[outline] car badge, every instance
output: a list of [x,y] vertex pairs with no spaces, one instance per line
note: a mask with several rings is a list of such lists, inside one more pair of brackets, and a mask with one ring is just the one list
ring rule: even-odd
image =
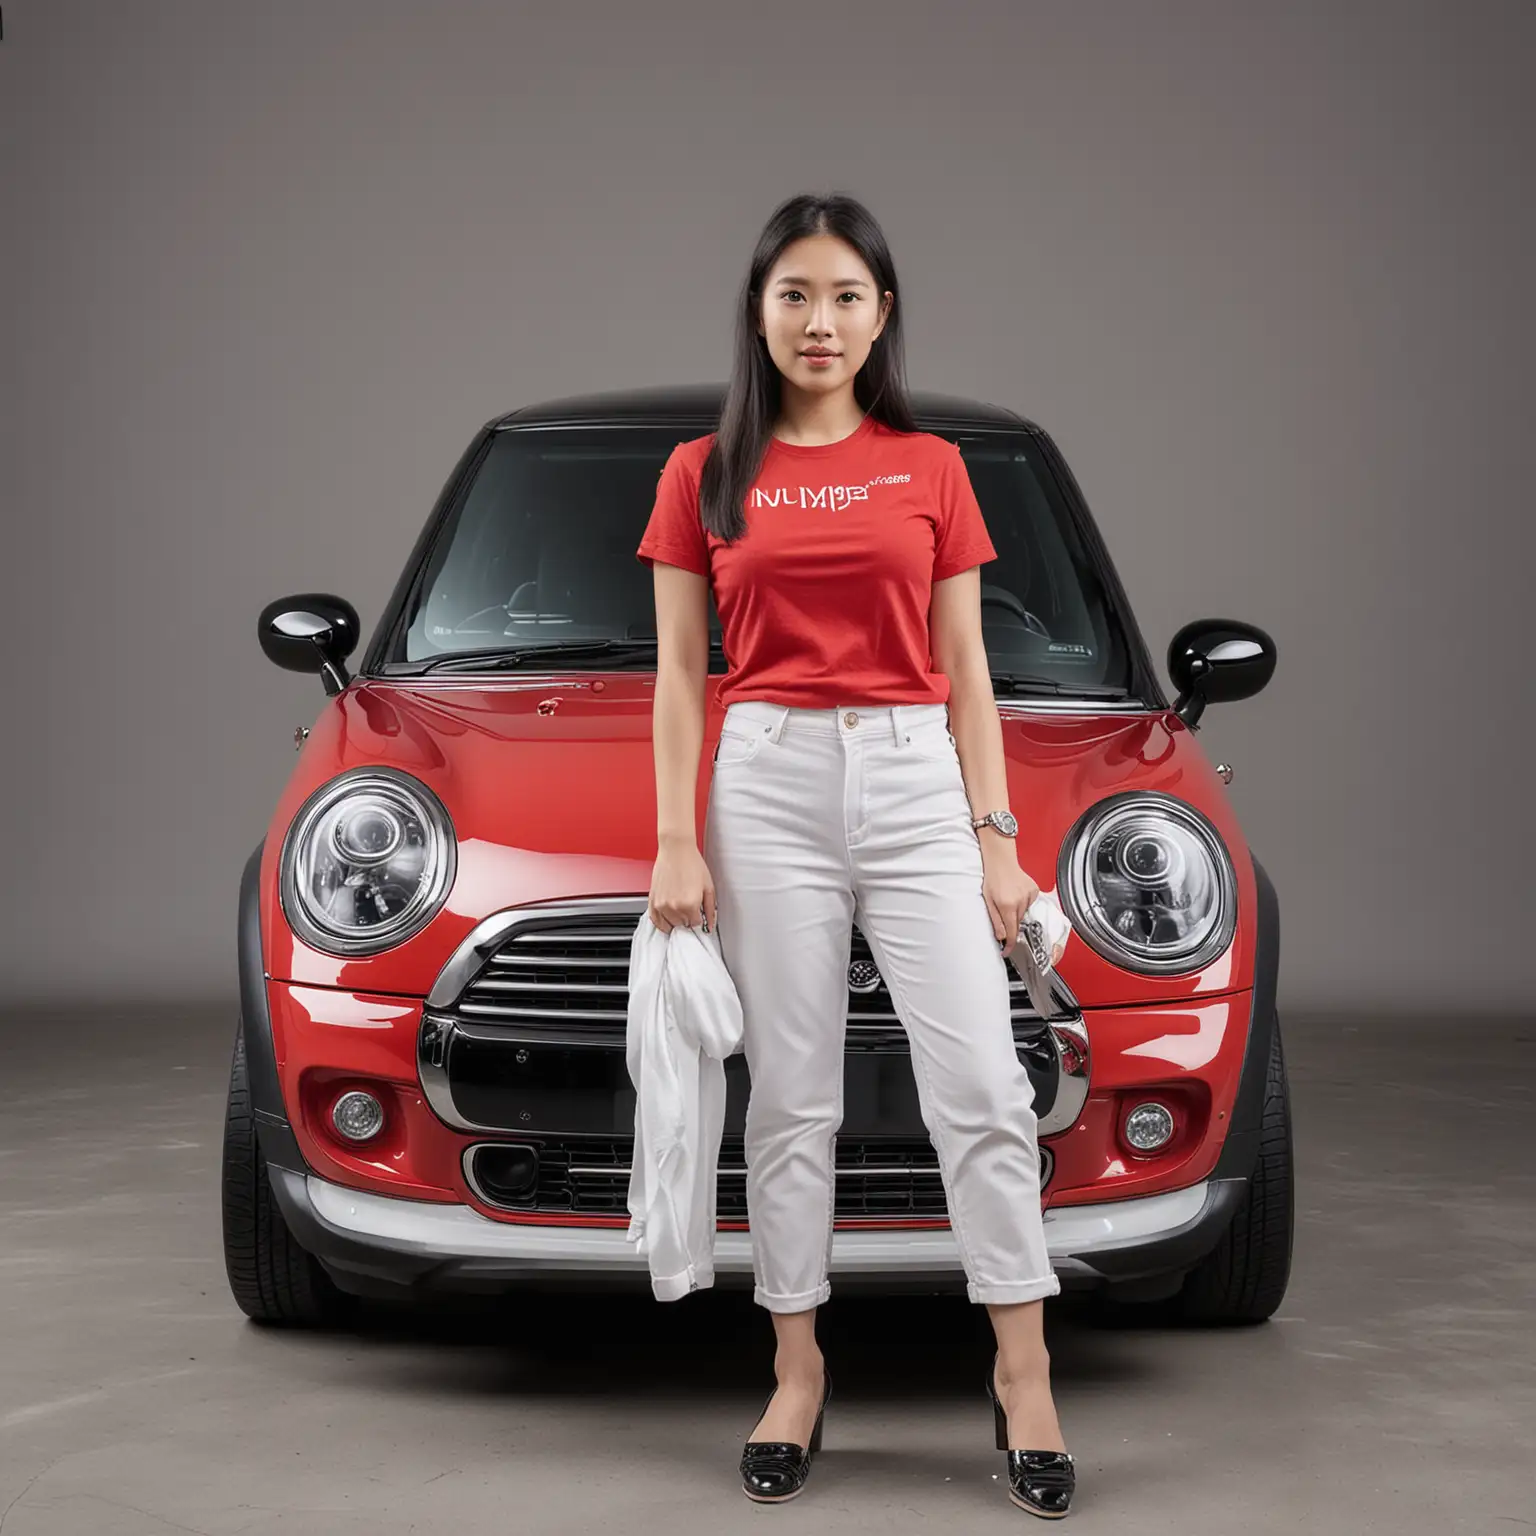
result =
[[851,992],[859,994],[869,994],[875,992],[881,984],[880,973],[872,961],[860,958],[851,962],[848,969],[848,987]]

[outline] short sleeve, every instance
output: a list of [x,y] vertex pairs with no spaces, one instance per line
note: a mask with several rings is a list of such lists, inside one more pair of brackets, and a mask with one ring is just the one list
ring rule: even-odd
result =
[[654,505],[635,556],[649,566],[657,560],[684,568],[706,577],[710,574],[708,546],[700,519],[697,477],[687,465],[684,450],[687,444],[678,444],[667,459],[659,477]]
[[977,565],[996,559],[997,552],[991,541],[963,459],[958,448],[945,439],[939,479],[939,513],[936,533],[932,580],[942,580]]

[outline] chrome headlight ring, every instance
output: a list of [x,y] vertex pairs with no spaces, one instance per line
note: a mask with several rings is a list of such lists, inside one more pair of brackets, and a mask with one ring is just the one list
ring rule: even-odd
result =
[[1236,879],[1226,847],[1211,821],[1185,801],[1157,791],[1125,791],[1098,802],[1081,816],[1064,839],[1058,870],[1058,889],[1073,927],[1091,948],[1116,966],[1151,976],[1192,972],[1210,963],[1230,945],[1236,927]]
[[297,935],[319,951],[336,956],[368,956],[396,946],[422,930],[440,910],[455,880],[457,844],[451,820],[438,797],[416,777],[392,767],[374,766],[346,771],[320,787],[303,803],[286,833],[280,857],[279,894],[284,916]]

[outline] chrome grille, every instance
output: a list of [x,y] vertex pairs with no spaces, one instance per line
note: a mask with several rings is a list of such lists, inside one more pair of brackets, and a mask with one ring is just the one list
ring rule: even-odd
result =
[[[465,1019],[556,1031],[564,1036],[623,1042],[628,1008],[628,960],[637,917],[633,912],[578,914],[559,926],[542,920],[516,929],[500,943],[462,991],[452,1009]],[[848,991],[847,1036],[851,1047],[904,1035],[883,977],[872,991]],[[1013,1020],[1033,1023],[1038,1017],[1023,982],[1009,965]],[[877,977],[869,944],[857,925],[853,927],[849,969]]]

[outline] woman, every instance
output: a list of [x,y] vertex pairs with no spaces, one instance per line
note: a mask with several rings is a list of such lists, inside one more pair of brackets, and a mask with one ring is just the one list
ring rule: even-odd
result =
[[[915,427],[906,395],[897,282],[885,238],[868,210],[850,197],[798,195],[774,212],[758,242],[738,306],[734,369],[716,433],[679,444],[668,459],[637,556],[653,566],[659,654],[653,721],[659,834],[648,911],[657,928],[714,923],[742,1005],[751,1089],[744,1134],[756,1301],[773,1316],[777,1385],[742,1452],[742,1487],[756,1501],[780,1501],[802,1491],[831,1385],[814,1332],[816,1307],[830,1295],[835,1133],[840,1122],[851,925],[858,921],[908,1034],[923,1118],[934,1142],[971,1300],[986,1304],[999,1345],[988,1383],[1015,1504],[1050,1517],[1067,1513],[1075,1477],[1053,1406],[1042,1326],[1043,1297],[1060,1292],[1044,1243],[1032,1087],[1012,1043],[1007,959],[1037,885],[1018,865],[1007,811],[1003,739],[980,628],[979,565],[996,557],[957,447]],[[719,690],[727,709],[711,778],[703,853],[695,837],[695,789],[704,728],[711,586],[731,667]]]

